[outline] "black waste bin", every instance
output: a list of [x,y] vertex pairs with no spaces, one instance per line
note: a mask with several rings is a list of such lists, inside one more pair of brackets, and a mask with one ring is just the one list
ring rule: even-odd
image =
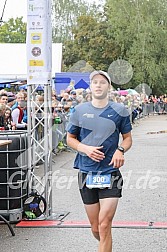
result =
[[27,131],[0,131],[0,140],[12,140],[12,143],[8,144],[9,145],[0,146],[0,214],[11,222],[16,222],[22,219],[23,205],[24,201],[28,195],[28,178],[27,174],[28,170],[28,150]]

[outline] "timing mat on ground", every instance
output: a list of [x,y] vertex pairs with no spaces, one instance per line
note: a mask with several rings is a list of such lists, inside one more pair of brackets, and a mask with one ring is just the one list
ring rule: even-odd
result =
[[[48,227],[63,228],[90,228],[90,223],[87,221],[72,221],[54,220],[23,220],[16,224],[16,227],[28,228],[29,227],[34,227],[41,228],[39,227],[45,228],[43,227],[50,228]],[[152,222],[134,221],[114,221],[112,227],[115,228],[123,228],[149,229],[167,229],[167,222]]]

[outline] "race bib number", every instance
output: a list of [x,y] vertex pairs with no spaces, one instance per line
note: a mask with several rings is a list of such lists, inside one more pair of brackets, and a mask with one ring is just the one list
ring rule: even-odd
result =
[[111,186],[111,174],[102,175],[96,174],[97,175],[88,174],[86,180],[86,187],[91,188],[89,189],[96,188],[107,188]]

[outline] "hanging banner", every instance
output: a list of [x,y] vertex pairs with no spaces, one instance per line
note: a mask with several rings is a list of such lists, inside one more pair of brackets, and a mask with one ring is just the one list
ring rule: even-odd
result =
[[52,69],[52,37],[51,14],[51,0],[27,0],[27,42],[26,40],[27,48],[27,84],[49,84],[51,79]]

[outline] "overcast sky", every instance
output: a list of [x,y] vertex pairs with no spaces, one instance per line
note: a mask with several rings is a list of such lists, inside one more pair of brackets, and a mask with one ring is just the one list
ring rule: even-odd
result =
[[[14,18],[23,16],[24,17],[24,21],[26,21],[27,11],[27,0],[7,0],[6,6],[3,18],[3,21],[7,21],[8,19],[13,17]],[[2,15],[3,8],[4,6],[5,0],[0,0],[0,18]]]
[[[7,1],[3,18],[3,21],[8,21],[8,19],[13,17],[14,18],[23,16],[23,21],[26,21],[27,19],[27,0],[7,0]],[[1,19],[3,9],[5,1],[6,0],[0,0],[0,17]],[[86,1],[93,2],[100,2],[100,0],[88,0]]]

